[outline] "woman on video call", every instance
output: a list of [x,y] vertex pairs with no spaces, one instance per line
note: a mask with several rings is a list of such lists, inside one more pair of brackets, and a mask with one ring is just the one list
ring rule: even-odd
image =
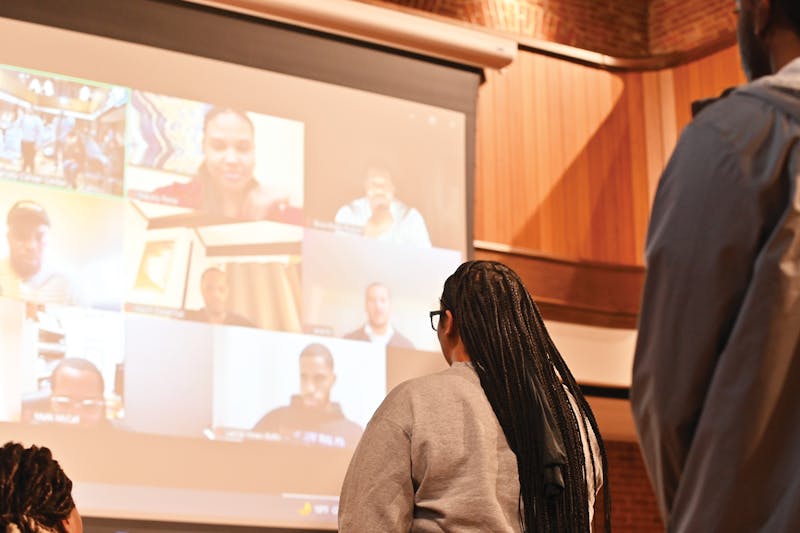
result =
[[[463,263],[445,282],[439,310],[431,312],[431,323],[450,369],[402,383],[390,392],[369,423],[354,454],[343,485],[339,508],[339,531],[345,533],[367,531],[400,531],[585,532],[591,530],[594,502],[606,472],[605,453],[595,419],[572,374],[550,338],[534,302],[518,276],[505,265],[485,260]],[[604,491],[606,531],[610,528],[610,503],[607,485]]]
[[236,219],[251,220],[262,220],[266,219],[302,225],[302,209],[288,205],[288,198],[279,195],[256,180],[253,173],[255,166],[255,129],[253,123],[246,113],[227,107],[213,107],[205,114],[202,147],[204,158],[195,178],[187,183],[174,183],[156,190],[159,195],[175,198],[179,205],[201,209],[209,213]]

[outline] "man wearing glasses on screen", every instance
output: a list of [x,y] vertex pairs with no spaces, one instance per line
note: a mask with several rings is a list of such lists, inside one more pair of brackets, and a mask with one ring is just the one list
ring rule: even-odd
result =
[[36,396],[23,399],[22,420],[29,423],[44,424],[52,423],[85,427],[97,427],[109,423],[105,417],[104,382],[102,375],[95,365],[86,359],[68,358],[61,361],[53,370],[50,380],[51,387],[50,396],[43,398]]
[[50,303],[71,304],[75,303],[73,288],[68,278],[62,274],[50,268],[47,262],[46,252],[50,229],[50,219],[44,208],[34,201],[22,200],[13,205],[7,214],[7,237],[9,254],[7,258],[0,261],[0,296],[34,301],[40,303]]

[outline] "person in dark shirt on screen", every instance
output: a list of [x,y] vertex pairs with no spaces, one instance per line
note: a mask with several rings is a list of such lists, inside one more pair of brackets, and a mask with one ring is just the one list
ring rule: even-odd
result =
[[321,344],[315,343],[304,348],[299,357],[300,383],[300,394],[293,395],[289,405],[269,411],[254,427],[252,431],[278,434],[285,440],[340,448],[355,447],[362,433],[362,427],[346,418],[339,404],[330,401],[330,392],[336,380],[333,358],[329,349]]
[[367,321],[363,326],[346,334],[343,338],[354,340],[367,340],[385,346],[391,346],[401,348],[414,348],[413,343],[393,327],[391,323],[391,298],[389,290],[384,284],[376,282],[369,284],[365,292],[365,308],[367,316]]
[[205,305],[202,309],[186,311],[185,319],[218,324],[251,327],[256,327],[251,321],[244,317],[228,310],[229,290],[227,275],[223,270],[216,267],[212,267],[205,270],[201,277],[201,291]]

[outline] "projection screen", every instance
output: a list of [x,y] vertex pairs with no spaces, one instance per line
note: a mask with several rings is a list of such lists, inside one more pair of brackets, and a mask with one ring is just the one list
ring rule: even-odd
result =
[[339,485],[356,442],[375,408],[397,382],[444,367],[427,311],[436,309],[443,280],[471,253],[470,203],[478,71],[197,6],[147,0],[108,5],[95,2],[10,2],[0,6],[0,327],[0,440],[49,445],[75,482],[75,498],[83,514],[92,517],[280,527],[334,528]]

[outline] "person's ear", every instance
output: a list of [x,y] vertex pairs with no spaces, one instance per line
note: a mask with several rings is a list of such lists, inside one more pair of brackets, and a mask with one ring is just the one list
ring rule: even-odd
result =
[[69,533],[83,533],[83,528],[82,519],[76,508],[73,508],[73,510],[68,517],[62,520],[62,525],[65,531]]
[[456,329],[452,313],[449,309],[445,309],[441,322],[441,326],[443,329],[444,336],[451,337],[456,333]]

